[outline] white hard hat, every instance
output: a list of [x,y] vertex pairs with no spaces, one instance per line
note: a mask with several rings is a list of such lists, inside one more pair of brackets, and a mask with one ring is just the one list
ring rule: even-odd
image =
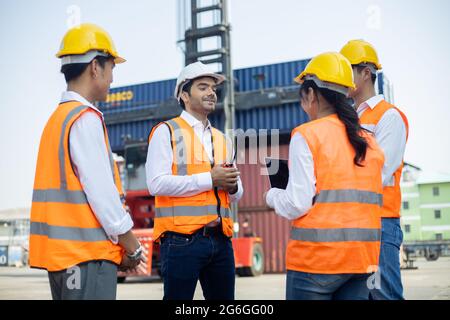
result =
[[184,67],[177,79],[176,86],[174,92],[175,98],[179,101],[181,94],[183,86],[190,80],[201,77],[205,76],[210,77],[217,79],[216,84],[220,84],[226,79],[223,75],[215,73],[206,65],[201,62],[197,61],[188,65]]

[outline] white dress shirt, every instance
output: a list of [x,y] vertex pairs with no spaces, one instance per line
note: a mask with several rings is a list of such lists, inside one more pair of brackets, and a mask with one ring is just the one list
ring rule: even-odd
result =
[[[171,143],[171,138],[169,128],[164,125],[160,125],[154,132],[149,144],[146,165],[146,179],[149,192],[154,196],[169,196],[188,197],[194,195],[213,189],[212,178],[210,172],[180,176],[172,175],[173,153]],[[209,121],[206,128],[203,123],[187,112],[183,111],[180,116],[193,128],[196,135],[202,143],[205,150],[211,162],[212,161],[211,128]],[[229,195],[231,202],[236,202],[242,197],[243,189],[241,181],[239,177],[238,184],[238,192]]]
[[[403,160],[406,144],[406,126],[401,116],[397,110],[393,108],[386,111],[376,126],[368,125],[362,125],[367,129],[373,132],[376,140],[378,144],[383,151],[385,156],[385,160],[382,172],[383,186],[394,186],[394,177],[393,175],[401,164]],[[377,95],[364,102],[357,108],[357,112],[360,117],[367,108],[373,109],[384,99],[384,95]]]
[[306,141],[302,135],[297,132],[292,138],[289,147],[289,171],[291,172],[286,190],[275,188],[271,188],[266,195],[266,201],[268,206],[274,209],[277,214],[290,220],[294,220],[300,217],[309,211],[312,206],[312,202],[316,192],[316,180],[314,172],[314,163],[312,154]]
[[[99,222],[112,242],[118,244],[118,235],[124,234],[133,227],[132,219],[122,206],[119,193],[115,185],[109,159],[104,137],[104,131],[102,123],[98,116],[91,112],[84,112],[73,124],[69,135],[70,147],[70,154],[73,165],[85,193],[90,206]],[[61,102],[75,100],[101,113],[101,112],[78,93],[71,91],[67,91],[62,94]]]

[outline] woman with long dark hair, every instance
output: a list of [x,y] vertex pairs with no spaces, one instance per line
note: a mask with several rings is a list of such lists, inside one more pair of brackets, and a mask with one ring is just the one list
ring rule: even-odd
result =
[[321,54],[312,59],[303,72],[294,80],[302,85],[299,92],[301,106],[308,115],[311,121],[296,128],[292,132],[289,153],[290,176],[286,190],[273,188],[266,194],[266,202],[279,215],[291,220],[292,226],[286,257],[287,272],[286,295],[287,299],[367,299],[370,286],[377,286],[374,273],[377,269],[380,246],[380,213],[382,202],[382,179],[381,175],[384,157],[373,137],[360,126],[357,114],[348,101],[347,96],[349,88],[354,88],[352,68],[347,59],[339,53],[330,52]]

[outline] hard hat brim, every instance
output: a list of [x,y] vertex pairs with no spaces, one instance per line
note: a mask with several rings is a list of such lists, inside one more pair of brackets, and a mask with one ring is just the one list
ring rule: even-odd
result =
[[372,64],[376,70],[376,71],[380,71],[382,68],[381,64],[375,62],[369,61],[361,61],[358,63],[353,64],[352,62],[352,66],[355,65],[361,65],[368,64]]
[[[295,80],[293,81],[299,84],[303,84],[305,80],[303,79],[310,73],[307,73],[304,71],[292,80]],[[345,86],[352,89],[356,88],[355,84],[353,83],[346,83]],[[327,82],[343,86],[344,85],[337,82],[331,81],[327,81],[320,79],[320,77],[317,78],[321,80],[322,81]],[[313,75],[315,74],[310,74]],[[317,76],[316,74],[315,76]]]
[[123,63],[127,61],[127,60],[119,56],[115,56],[117,57],[114,57],[114,63],[117,64]]
[[299,84],[303,84],[304,82],[304,75],[305,75],[303,71],[302,73],[301,73],[296,77],[294,78],[294,82],[298,83]]
[[126,61],[125,59],[117,55],[112,55],[106,52],[99,51],[95,50],[92,50],[84,54],[70,55],[62,56],[61,59],[61,65],[71,64],[82,63],[89,63],[97,56],[110,57],[114,59],[114,63],[117,64],[122,63]]

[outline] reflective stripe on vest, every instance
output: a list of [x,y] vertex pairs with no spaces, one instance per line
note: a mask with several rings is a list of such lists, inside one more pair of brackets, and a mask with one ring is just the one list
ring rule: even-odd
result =
[[[187,206],[165,207],[155,208],[156,217],[161,218],[165,217],[180,216],[196,216],[213,215],[217,215],[217,205],[210,205],[206,206]],[[221,207],[220,210],[222,217],[230,217],[230,209]]]
[[77,191],[57,189],[47,189],[41,190],[37,189],[33,190],[32,201],[35,202],[53,202],[60,203],[81,204],[88,204],[85,192],[83,191]]
[[67,185],[65,168],[64,163],[65,163],[64,144],[64,140],[65,134],[67,127],[68,122],[72,119],[73,116],[79,113],[79,112],[87,107],[82,105],[82,106],[77,107],[70,111],[66,117],[62,125],[62,131],[59,144],[59,151],[58,151],[60,166],[60,178],[61,182],[60,187],[62,189],[67,189]]
[[353,189],[344,190],[322,190],[315,198],[315,203],[345,203],[352,202],[356,203],[375,204],[382,206],[383,202],[383,195],[368,191],[359,190]]
[[292,227],[290,237],[293,240],[313,242],[332,242],[355,241],[381,241],[381,230],[377,229],[351,228],[318,229],[314,228],[306,229],[308,228],[298,228]]
[[102,241],[109,240],[103,228],[81,228],[71,227],[53,226],[46,223],[35,222],[31,222],[30,227],[30,233],[35,235],[39,235],[46,236],[50,239],[66,240],[79,241],[89,242]]
[[187,147],[183,138],[182,131],[180,127],[177,122],[171,119],[172,120],[165,121],[175,129],[173,131],[176,149],[175,155],[176,159],[175,163],[177,168],[177,175],[184,176],[182,175],[187,175],[187,166],[188,162],[187,155]]
[[[351,241],[376,241],[381,239],[380,229],[348,228],[318,229],[292,228],[290,238],[294,240],[316,242],[328,242]],[[382,205],[382,194],[378,194],[373,192],[359,190],[353,189],[355,190],[323,190],[316,196],[315,201],[317,203],[352,203],[375,204],[381,207]]]

